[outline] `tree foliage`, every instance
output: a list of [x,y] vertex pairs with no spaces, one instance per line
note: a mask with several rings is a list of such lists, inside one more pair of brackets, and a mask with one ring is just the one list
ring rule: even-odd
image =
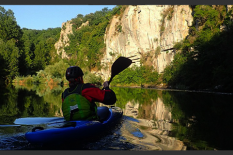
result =
[[[208,89],[222,91],[226,91],[230,92],[233,91],[233,83],[231,79],[233,78],[232,69],[233,71],[232,55],[233,27],[230,23],[232,23],[232,19],[230,17],[232,10],[226,11],[226,6],[221,5],[214,7],[206,5],[199,5],[194,8],[194,20],[198,26],[193,26],[188,37],[182,42],[181,52],[174,57],[174,61],[168,66],[165,69],[163,77],[164,82],[168,83],[172,86],[177,88],[181,86],[186,89]],[[220,30],[220,25],[228,24],[225,30]]]
[[18,26],[12,10],[10,10],[6,11],[3,7],[0,6],[0,58],[1,62],[0,67],[0,71],[1,80],[6,80],[10,81],[15,76],[19,74],[19,70],[18,65],[19,64],[18,60],[22,51],[21,52],[22,47],[21,43],[22,31],[19,26]]
[[60,28],[56,28],[44,30],[38,30],[22,29],[18,26],[12,10],[6,10],[0,6],[0,58],[1,62],[0,67],[0,76],[3,81],[9,82],[17,76],[20,75],[27,76],[25,75],[35,74],[38,70],[43,69],[48,65],[53,64],[59,61],[59,57],[56,52],[54,45],[56,41],[58,41],[60,34]]
[[45,66],[53,64],[59,61],[60,59],[56,52],[54,45],[58,40],[60,34],[61,28],[50,28],[46,30],[35,30],[27,29],[23,29],[24,35],[23,33],[24,50],[22,62],[25,66],[23,67],[26,68],[25,72],[21,72],[23,76],[24,75],[31,74],[35,74],[35,72],[45,68]]
[[[73,18],[71,22],[73,27],[73,34],[69,34],[70,45],[65,47],[65,50],[67,54],[71,55],[71,61],[70,58],[68,63],[71,65],[77,65],[86,68],[90,71],[94,69],[97,70],[101,68],[102,67],[99,60],[101,59],[104,53],[105,48],[104,39],[104,35],[107,27],[113,15],[120,14],[122,10],[122,8],[126,8],[121,6],[116,6],[116,7],[112,9],[104,8],[100,11],[96,11],[95,13],[91,13],[84,16],[80,14],[78,14],[76,18]],[[80,27],[83,23],[87,22],[88,20],[89,24],[90,25]]]
[[14,39],[17,44],[18,45],[19,45],[21,37],[22,37],[22,31],[19,26],[18,26],[15,18],[14,15],[13,11],[9,9],[7,12],[3,7],[0,6],[0,38],[1,39],[4,41],[8,41],[9,40]]
[[115,76],[113,81],[112,82],[113,85],[137,85],[142,86],[145,84],[155,84],[158,82],[159,76],[158,72],[153,69],[153,67],[149,66],[141,66],[139,67],[135,65],[130,68],[128,68],[123,71],[119,74]]

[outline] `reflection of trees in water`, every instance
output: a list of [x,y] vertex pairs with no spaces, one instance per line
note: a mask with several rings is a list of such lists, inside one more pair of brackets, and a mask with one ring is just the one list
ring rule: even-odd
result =
[[124,109],[126,115],[135,117],[136,118],[140,118],[150,120],[165,120],[169,122],[171,119],[171,115],[169,107],[163,104],[163,100],[159,97],[162,91],[153,89],[130,88],[120,88],[114,87],[113,89],[115,92],[117,96],[117,106],[119,106],[120,105],[122,109]]
[[[231,142],[233,138],[230,127],[233,122],[233,105],[231,104],[233,97],[230,95],[222,95],[203,93],[194,93],[178,91],[170,91],[149,89],[131,88],[126,88],[112,87],[117,96],[117,103],[114,105],[120,107],[124,110],[124,115],[130,116],[136,118],[141,122],[146,121],[146,124],[140,126],[141,130],[145,130],[148,126],[155,136],[162,135],[167,136],[167,135],[175,137],[181,140],[191,148],[203,150],[206,149],[232,149]],[[60,108],[61,106],[61,94],[65,88],[60,87],[52,90],[48,89],[44,86],[37,87],[33,86],[26,88],[15,89],[15,87],[8,86],[1,89],[0,98],[1,96],[0,111],[1,123],[5,124],[13,122],[17,118],[35,116],[39,117],[42,116],[61,116]],[[172,131],[171,128],[171,122],[172,124]]]
[[0,97],[2,101],[1,100],[0,107],[0,113],[1,121],[0,123],[5,124],[11,124],[13,123],[15,119],[22,117],[44,117],[57,116],[61,116],[60,108],[61,104],[61,96],[62,90],[51,90],[49,91],[45,88],[43,89],[48,91],[42,91],[44,92],[44,96],[40,96],[36,94],[38,94],[38,90],[41,90],[42,86],[38,88],[34,86],[17,88],[11,85],[9,85],[9,86],[1,88],[1,92]]
[[[206,150],[221,149],[232,149],[231,142],[233,135],[230,127],[233,122],[233,104],[231,104],[233,97],[230,95],[226,95],[206,93],[199,93],[180,91],[170,91],[150,89],[130,88],[118,88],[114,87],[113,90],[116,92],[118,101],[117,105],[124,109],[124,114],[135,118],[147,120],[156,128],[163,132],[167,130],[170,136],[176,137],[186,143],[190,149]],[[172,124],[172,131],[168,129],[171,122]]]
[[136,118],[144,119],[147,120],[151,120],[156,125],[157,129],[166,130],[167,130],[167,123],[171,121],[171,115],[169,107],[165,106],[163,103],[162,99],[159,97],[162,92],[159,90],[150,89],[132,88],[122,88],[114,87],[113,89],[115,92],[117,96],[117,106],[119,106],[120,105],[124,112],[124,115],[130,116]]
[[157,92],[149,89],[133,88],[126,88],[114,87],[112,88],[116,94],[117,98],[117,105],[122,108],[124,108],[127,103],[130,102],[134,105],[135,104],[141,104],[139,105],[146,104],[150,104],[152,103],[151,100],[156,100],[158,96]]
[[13,89],[12,89],[10,85],[6,86],[8,87],[2,86],[0,89],[1,91],[0,96],[1,100],[0,105],[0,123],[4,124],[8,124],[8,122],[11,122],[15,120],[16,116],[20,111],[17,105],[18,91]]
[[164,91],[163,94],[163,100],[165,105],[170,107],[171,109],[173,121],[173,129],[171,135],[176,137],[185,142],[189,146],[193,149],[203,150],[224,149],[232,149],[231,142],[233,136],[230,127],[233,122],[233,116],[232,112],[233,108],[232,101],[233,97],[229,95],[223,95],[203,93],[172,92]]

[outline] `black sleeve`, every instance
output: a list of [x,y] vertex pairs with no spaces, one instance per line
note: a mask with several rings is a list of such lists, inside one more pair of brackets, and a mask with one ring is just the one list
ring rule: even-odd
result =
[[107,105],[111,105],[115,104],[117,99],[116,100],[116,96],[113,90],[112,90],[108,87],[106,88],[105,89],[105,94],[104,98],[103,103]]

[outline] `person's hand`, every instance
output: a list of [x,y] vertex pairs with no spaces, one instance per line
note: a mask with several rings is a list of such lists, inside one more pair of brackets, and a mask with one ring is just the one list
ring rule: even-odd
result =
[[103,87],[104,89],[109,87],[108,81],[106,81],[103,83]]

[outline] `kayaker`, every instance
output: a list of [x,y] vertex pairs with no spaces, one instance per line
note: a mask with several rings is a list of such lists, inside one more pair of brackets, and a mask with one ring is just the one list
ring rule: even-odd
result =
[[102,90],[94,85],[95,84],[85,83],[83,81],[83,72],[81,68],[77,66],[72,66],[66,69],[66,78],[69,82],[69,88],[66,89],[62,94],[62,107],[63,115],[66,121],[75,120],[96,120],[103,121],[107,116],[110,112],[109,113],[108,107],[98,107],[97,109],[97,105],[94,103],[96,102],[100,102],[106,105],[113,105],[116,101],[116,96],[114,92],[114,91],[109,88],[108,81],[105,81],[103,84],[104,89]]

